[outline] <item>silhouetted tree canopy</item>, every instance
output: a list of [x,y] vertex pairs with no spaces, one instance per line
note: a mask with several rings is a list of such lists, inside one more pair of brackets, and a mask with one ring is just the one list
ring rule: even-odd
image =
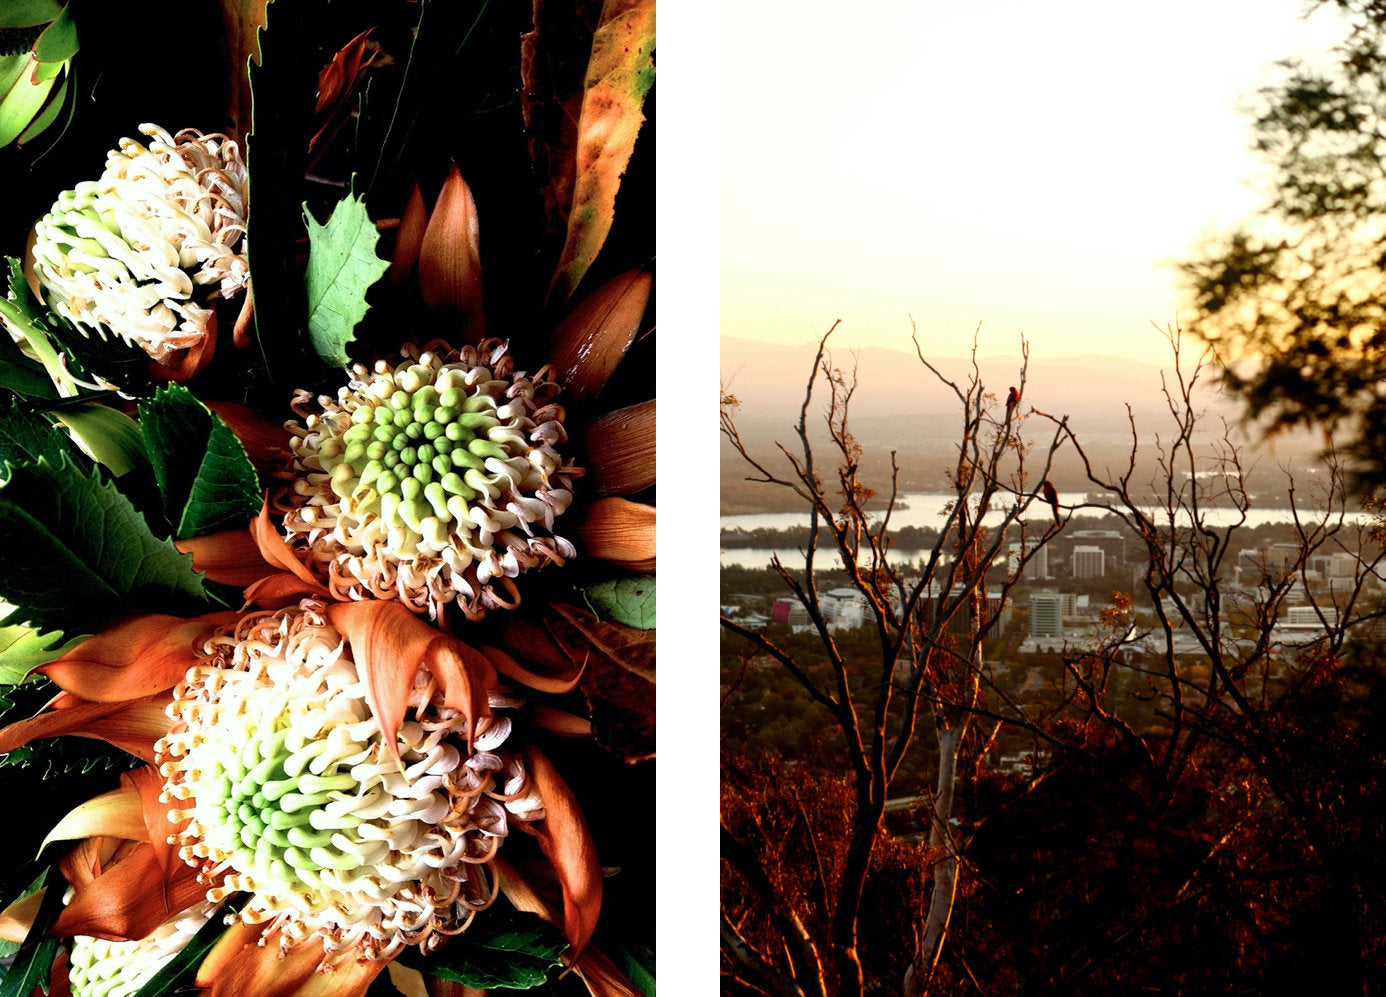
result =
[[1319,0],[1310,8],[1336,7],[1345,19],[1346,38],[1321,66],[1292,59],[1278,64],[1278,80],[1260,90],[1254,121],[1255,147],[1273,171],[1266,207],[1182,266],[1198,311],[1191,330],[1213,346],[1224,369],[1224,383],[1246,403],[1248,417],[1264,419],[1271,430],[1310,425],[1340,431],[1339,452],[1349,460],[1357,486],[1374,491],[1386,485],[1386,396],[1378,387],[1386,378],[1386,3],[1381,0]]

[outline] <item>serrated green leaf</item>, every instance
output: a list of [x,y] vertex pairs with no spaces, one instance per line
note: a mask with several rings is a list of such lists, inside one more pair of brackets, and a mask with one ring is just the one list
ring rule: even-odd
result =
[[68,447],[62,433],[43,415],[23,409],[12,399],[5,405],[0,407],[0,481],[7,480],[9,475],[8,466],[36,462],[41,456],[55,462],[68,453]]
[[[79,737],[60,737],[35,740],[29,744],[0,755],[0,768],[29,769],[39,773],[45,779],[59,779],[69,775],[83,774],[93,771],[126,771],[142,763],[131,755],[99,739]],[[20,685],[0,687],[0,727],[33,717],[60,691],[56,684],[41,675],[36,675]]]
[[110,470],[114,476],[120,477],[136,467],[147,463],[140,427],[132,418],[106,405],[91,404],[69,409],[61,409],[54,412],[55,417],[66,426],[81,449],[90,457]]
[[[0,684],[13,685],[23,681],[32,669],[55,659],[86,639],[80,636],[64,641],[62,631],[45,633],[23,625],[0,626]],[[7,613],[13,608],[0,602],[0,610]]]
[[643,575],[605,581],[582,589],[585,600],[592,611],[600,618],[642,630],[655,629],[656,622],[655,575]]
[[0,579],[0,597],[17,607],[1,624],[26,623],[39,629],[96,632],[112,622],[142,612],[155,611],[192,614],[208,610],[208,602],[202,578],[192,570],[191,557],[180,553],[170,541],[156,538],[129,500],[110,484],[80,471],[68,460],[13,466],[9,481],[0,491],[0,550],[5,551],[5,570]]
[[514,911],[499,912],[492,909],[485,918],[479,917],[468,930],[419,967],[428,974],[479,989],[528,989],[542,985],[553,968],[561,965],[560,954],[569,947],[560,929],[534,914]]
[[345,348],[354,338],[354,329],[367,312],[366,292],[388,269],[389,264],[375,254],[379,234],[362,201],[352,194],[338,203],[326,225],[319,225],[304,204],[304,219],[308,229],[310,248],[305,278],[309,334],[314,350],[328,364],[345,367],[350,362]]
[[255,469],[238,438],[222,420],[181,385],[169,385],[139,406],[140,422],[146,453],[152,465],[169,521],[176,525],[175,536],[179,540],[242,526],[255,517],[261,506],[261,494]]
[[29,933],[0,985],[0,997],[28,997],[36,987],[42,987],[46,992],[52,963],[58,951],[59,939],[46,934],[62,909],[65,882],[58,866],[49,867],[44,879],[45,894]]

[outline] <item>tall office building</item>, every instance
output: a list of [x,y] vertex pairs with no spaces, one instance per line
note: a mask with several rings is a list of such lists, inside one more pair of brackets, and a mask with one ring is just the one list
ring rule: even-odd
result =
[[1063,596],[1057,592],[1033,592],[1030,597],[1029,636],[1034,637],[1063,637]]
[[1105,552],[1101,547],[1080,545],[1074,547],[1072,554],[1072,576],[1079,579],[1101,577],[1105,572]]

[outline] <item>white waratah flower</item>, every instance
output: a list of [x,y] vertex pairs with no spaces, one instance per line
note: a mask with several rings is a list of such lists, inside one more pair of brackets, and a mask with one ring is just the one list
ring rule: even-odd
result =
[[208,920],[217,905],[204,901],[180,913],[142,939],[129,941],[111,941],[80,935],[73,938],[69,953],[69,981],[73,997],[129,997],[134,994],[181,951]]
[[563,408],[553,402],[559,389],[546,366],[531,376],[516,373],[506,345],[494,339],[455,351],[441,344],[402,347],[403,362],[353,366],[351,382],[334,399],[321,395],[313,412],[309,394],[301,392],[294,405],[304,424],[291,423],[294,481],[276,501],[290,546],[309,554],[309,564],[338,599],[397,598],[412,610],[435,618],[454,599],[468,619],[480,619],[490,609],[515,607],[520,597],[513,580],[523,571],[575,556],[573,544],[553,533],[555,520],[573,501],[572,480],[583,473],[554,449],[567,443]]
[[477,717],[473,731],[464,716],[435,702],[439,683],[426,664],[419,669],[397,740],[399,760],[395,760],[367,701],[367,684],[342,636],[328,621],[324,605],[307,599],[299,607],[247,615],[232,633],[208,639],[205,657],[174,690],[170,732],[154,746],[167,799],[179,804],[170,814],[180,855],[209,884],[208,899],[215,902],[239,891],[250,895],[237,919],[277,934],[283,952],[310,938],[320,938],[327,955],[350,949],[360,958],[389,959],[409,944],[431,951],[493,901],[499,884],[487,865],[513,822],[540,819],[544,809],[518,755],[496,751],[509,735],[510,721],[497,715]]
[[198,345],[205,337],[214,313],[208,304],[214,293],[230,299],[245,288],[249,277],[243,239],[246,217],[246,170],[237,143],[222,135],[186,129],[174,135],[147,123],[140,130],[152,138],[147,147],[127,137],[109,156],[100,180],[83,182],[63,193],[35,227],[34,270],[50,306],[84,331],[117,335],[162,361],[173,351]]

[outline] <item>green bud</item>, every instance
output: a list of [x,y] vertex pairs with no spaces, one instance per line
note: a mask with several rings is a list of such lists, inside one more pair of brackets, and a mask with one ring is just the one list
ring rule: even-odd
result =
[[431,482],[424,489],[424,495],[427,500],[440,520],[449,520],[449,513],[447,507],[447,493],[440,482]]

